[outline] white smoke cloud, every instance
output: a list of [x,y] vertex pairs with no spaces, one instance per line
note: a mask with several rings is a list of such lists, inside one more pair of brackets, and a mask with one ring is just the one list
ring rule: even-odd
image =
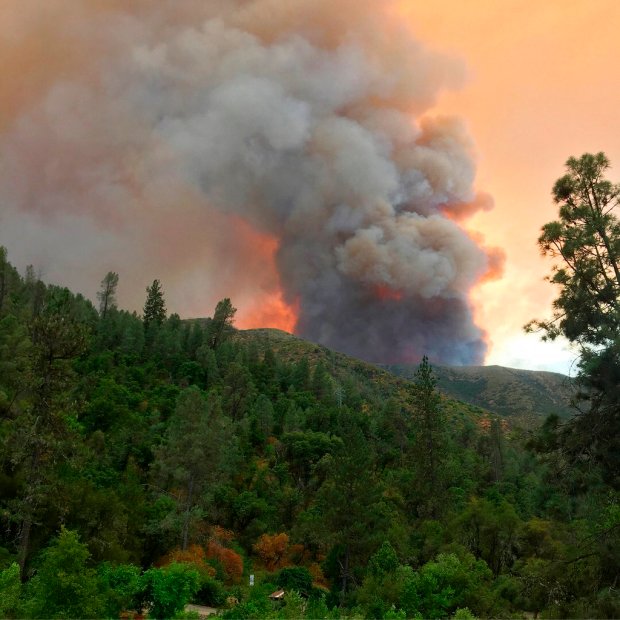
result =
[[[171,308],[186,314],[206,313],[220,297],[231,296],[239,307],[281,290],[288,304],[299,304],[298,333],[371,360],[415,359],[426,352],[439,362],[481,362],[485,347],[482,332],[473,324],[467,293],[489,268],[489,256],[452,220],[486,203],[473,191],[474,171],[471,143],[458,120],[424,118],[441,89],[458,85],[463,79],[462,66],[422,48],[390,13],[391,3],[380,0],[328,2],[324,0],[167,2],[84,0],[48,4],[45,22],[37,18],[38,3],[25,2],[0,19],[0,33],[12,35],[4,51],[13,62],[9,74],[16,92],[0,112],[0,239],[19,260],[30,262],[43,255],[52,278],[93,290],[107,269],[117,270],[130,290],[139,291],[156,276],[164,280]],[[279,249],[272,259],[263,238],[276,238]],[[35,76],[28,72],[28,62],[49,67]],[[37,39],[47,41],[49,61]]]

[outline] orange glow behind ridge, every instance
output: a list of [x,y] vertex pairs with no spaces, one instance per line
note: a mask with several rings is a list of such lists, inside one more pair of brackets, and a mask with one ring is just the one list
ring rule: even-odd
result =
[[[542,279],[550,270],[550,262],[540,257],[536,243],[542,225],[558,216],[550,191],[568,156],[605,150],[613,166],[608,178],[620,181],[620,82],[618,78],[620,3],[615,0],[470,0],[395,0],[384,5],[395,8],[389,18],[409,28],[422,46],[461,59],[468,78],[460,90],[441,93],[428,116],[455,115],[466,122],[477,153],[476,189],[482,191],[470,202],[446,207],[445,216],[459,222],[482,247],[500,247],[506,256],[489,249],[489,270],[469,293],[477,324],[485,328],[490,348],[487,363],[531,367],[538,362],[536,348],[525,344],[522,327],[529,319],[548,317],[556,290]],[[299,304],[286,299],[277,268],[278,238],[253,228],[255,223],[210,208],[185,178],[155,174],[174,154],[149,136],[147,152],[159,153],[145,169],[130,149],[125,164],[128,179],[118,178],[103,166],[94,167],[110,187],[130,190],[119,200],[115,191],[98,195],[92,207],[88,200],[73,203],[96,214],[97,234],[92,248],[77,244],[87,256],[97,254],[118,264],[133,264],[133,276],[123,277],[124,291],[136,290],[135,308],[142,302],[143,278],[161,277],[164,282],[177,283],[191,271],[196,282],[192,289],[180,286],[170,296],[180,307],[202,317],[218,298],[228,296],[239,309],[236,325],[241,328],[273,327],[293,332],[299,316]],[[71,4],[63,0],[6,0],[0,8],[0,53],[4,70],[0,90],[0,133],[19,125],[19,139],[26,145],[50,144],[49,148],[29,148],[24,158],[37,181],[49,175],[60,190],[71,185],[57,171],[69,171],[82,163],[82,138],[90,137],[90,119],[106,119],[72,93],[65,101],[76,102],[76,123],[65,103],[63,88],[75,81],[94,93],[93,104],[106,94],[107,80],[95,59],[111,57],[125,61],[127,47],[109,45],[107,18],[119,8],[136,17],[151,0],[83,0]],[[272,0],[267,4],[251,2],[241,14],[239,27],[266,40],[284,29],[273,22],[301,28],[307,16],[298,7],[313,3]],[[341,0],[322,13],[329,46],[338,44],[357,3]],[[85,240],[92,227],[62,206],[57,214],[60,224],[43,238],[65,239],[69,227],[74,226],[76,241]],[[143,237],[120,247],[113,258],[103,247],[131,218],[146,222]],[[141,29],[171,28],[170,19],[183,24],[203,2],[161,3],[175,6],[164,22],[140,23]],[[25,247],[20,231],[28,225],[38,233],[36,217],[54,208],[39,200],[37,213],[26,212],[14,229],[2,222],[7,239]],[[392,304],[404,299],[401,291],[383,285],[368,289],[368,294]],[[36,257],[54,276],[66,274],[69,262],[47,260],[51,243]],[[140,127],[131,106],[118,101],[110,118]],[[100,154],[104,163],[116,142],[92,139],[93,163]],[[29,132],[42,126],[50,130],[47,142],[28,138]],[[381,19],[369,23],[370,34],[383,34]],[[98,279],[84,267],[84,290]],[[233,253],[229,236],[220,234],[229,224],[235,236]],[[102,271],[118,269],[113,262],[91,266]],[[117,121],[109,126],[111,133],[124,134]],[[399,102],[382,100],[377,104],[399,106]],[[146,258],[149,252],[158,258],[154,265]],[[264,10],[267,5],[284,7],[277,11]],[[75,146],[56,151],[55,144]],[[398,68],[402,54],[389,66]],[[159,208],[150,209],[154,196]],[[39,251],[35,242],[28,251]],[[23,182],[26,189],[36,183]]]
[[295,327],[297,321],[299,308],[298,304],[290,305],[285,302],[280,291],[261,298],[253,304],[240,311],[240,317],[236,322],[236,326],[241,329],[248,329],[269,327],[279,329],[290,333],[294,333]]
[[250,249],[251,255],[249,259],[255,264],[259,264],[261,268],[268,276],[269,287],[263,287],[260,293],[248,299],[244,299],[238,304],[239,308],[235,323],[236,327],[240,329],[267,328],[274,328],[293,333],[297,321],[299,309],[298,304],[288,304],[284,299],[275,262],[276,253],[279,247],[278,238],[253,230],[250,225],[238,216],[233,216],[231,220],[236,229],[244,238],[244,245]]

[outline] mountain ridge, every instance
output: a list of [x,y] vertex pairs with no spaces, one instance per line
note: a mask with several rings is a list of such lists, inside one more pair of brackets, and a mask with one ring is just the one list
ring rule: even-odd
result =
[[[438,387],[444,395],[502,416],[528,423],[535,423],[552,413],[566,419],[574,413],[570,404],[574,390],[569,377],[560,373],[544,371],[510,368],[497,365],[483,366],[445,366],[433,365]],[[282,330],[271,327],[237,331],[238,338],[252,340],[264,348],[271,347],[279,354],[296,360],[306,355],[309,359],[321,359],[337,366],[351,366],[356,371],[375,376],[383,371],[397,378],[408,380],[414,379],[418,364],[375,364],[346,355]]]
[[[563,418],[571,417],[574,412],[571,406],[571,401],[574,391],[571,379],[565,375],[555,372],[509,368],[497,365],[489,366],[466,366],[462,367],[444,366],[434,367],[439,389],[457,399],[486,409],[505,417],[537,417],[555,414]],[[382,366],[391,372],[409,379],[414,377],[417,366],[412,364]]]

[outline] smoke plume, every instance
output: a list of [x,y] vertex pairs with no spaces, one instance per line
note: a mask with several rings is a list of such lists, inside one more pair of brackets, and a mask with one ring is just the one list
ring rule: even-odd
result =
[[0,89],[0,240],[18,262],[36,262],[47,277],[93,293],[108,269],[121,273],[120,300],[141,307],[144,287],[157,276],[164,283],[169,307],[187,316],[208,314],[219,297],[231,296],[245,324],[257,319],[293,329],[301,336],[373,361],[417,360],[424,353],[440,363],[481,363],[485,352],[484,334],[473,322],[468,293],[496,264],[496,258],[464,231],[458,221],[490,203],[472,190],[475,172],[470,141],[460,121],[428,115],[441,89],[458,87],[464,76],[460,64],[423,48],[400,22],[395,5],[383,0],[69,0],[6,2],[0,10],[0,52],[4,73]]

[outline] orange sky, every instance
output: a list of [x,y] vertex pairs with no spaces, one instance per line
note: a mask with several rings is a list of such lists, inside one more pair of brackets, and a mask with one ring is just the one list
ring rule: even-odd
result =
[[542,344],[537,337],[523,335],[520,329],[527,320],[547,314],[555,291],[542,279],[550,265],[539,257],[536,242],[541,225],[554,218],[556,212],[549,193],[554,182],[562,173],[566,158],[588,151],[605,151],[612,163],[611,180],[620,180],[620,36],[620,2],[613,0],[437,0],[425,2],[407,0],[401,5],[416,35],[435,49],[455,54],[465,62],[470,78],[461,92],[443,94],[436,111],[460,115],[468,124],[478,151],[478,187],[494,195],[495,210],[477,215],[470,222],[471,227],[484,234],[489,244],[503,248],[507,256],[504,279],[482,285],[476,293],[478,322],[488,330],[493,343],[486,363],[539,368],[553,368],[568,371],[573,356],[557,344]]
[[[475,292],[477,322],[489,333],[490,349],[487,363],[568,371],[573,354],[523,334],[522,327],[529,319],[547,316],[555,293],[543,279],[550,265],[539,257],[536,242],[541,226],[556,216],[549,192],[567,157],[589,151],[605,151],[616,168],[609,173],[612,180],[620,180],[620,36],[620,2],[615,0],[395,0],[416,37],[432,49],[460,58],[468,72],[468,81],[460,91],[444,93],[432,113],[451,113],[466,121],[478,152],[478,188],[493,195],[496,209],[478,214],[468,222],[471,230],[484,235],[487,245],[501,248],[507,253],[504,278],[480,285]],[[134,264],[133,277],[160,277],[174,285],[176,275],[183,273],[184,288],[173,289],[169,297],[179,299],[186,314],[204,314],[206,290],[215,297],[223,288],[240,309],[239,325],[275,323],[291,329],[297,312],[283,301],[273,257],[277,241],[249,229],[242,236],[250,240],[236,265],[204,272],[202,264],[216,264],[227,243],[200,207],[200,199],[185,187],[184,176],[145,185],[144,206],[132,195],[130,205],[149,214],[142,254],[138,243],[120,245],[112,257],[120,263],[104,267],[120,270],[120,265]],[[0,25],[4,24],[0,53],[7,68],[4,82],[0,86],[0,132],[29,99],[36,102],[57,78],[95,70],[91,60],[107,42],[106,36],[99,40],[93,22],[78,11],[68,11],[64,1],[15,0],[0,6]],[[43,264],[50,279],[67,273],[74,256],[50,259],[65,237],[74,244],[83,239],[84,248],[71,254],[89,256],[97,249],[107,260],[106,243],[114,241],[112,232],[107,238],[97,227],[67,212],[55,230],[22,214],[12,224],[5,216],[0,241],[8,245],[10,257],[19,264]],[[182,239],[185,252],[177,262],[166,260],[151,266],[152,247],[163,256],[175,248],[170,237]],[[188,193],[184,219],[171,228],[168,217],[178,203],[179,191]],[[83,267],[71,284],[86,293],[98,277]],[[51,128],[76,129],[69,114],[52,118]],[[193,1],[171,3],[181,22]],[[120,5],[129,6],[119,0],[94,0],[74,6]],[[345,0],[333,3],[339,18],[348,19]],[[50,17],[56,9],[64,18],[66,27],[60,30]],[[155,197],[161,208],[160,218],[153,218],[148,205]],[[144,291],[127,275],[122,276],[128,290]],[[362,0],[359,6],[362,12],[375,4]],[[22,37],[22,29],[33,29],[33,37]],[[93,259],[91,267],[101,272],[102,263]],[[122,106],[110,108],[124,120]],[[65,167],[72,167],[71,152],[66,155]],[[39,239],[41,243],[24,243],[25,238]],[[153,152],[153,144],[146,140],[147,153]],[[135,123],[141,145],[140,123]],[[46,106],[46,115],[57,108]]]

